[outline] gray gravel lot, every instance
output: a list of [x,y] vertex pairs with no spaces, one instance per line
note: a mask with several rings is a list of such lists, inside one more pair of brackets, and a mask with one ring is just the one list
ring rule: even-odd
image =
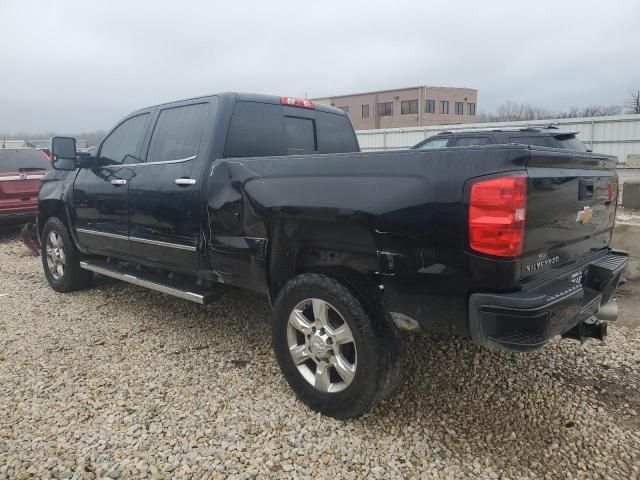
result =
[[[428,336],[408,338],[405,378],[394,396],[363,418],[343,422],[315,414],[297,401],[280,374],[270,346],[268,303],[262,298],[231,289],[220,302],[207,308],[99,277],[93,290],[62,295],[47,287],[38,258],[30,257],[13,232],[0,234],[0,479],[37,477],[74,478],[363,478],[640,478],[640,330],[613,324],[607,343],[557,342],[536,353],[523,355],[486,351],[465,340]],[[628,308],[624,315],[640,315],[640,311]]]

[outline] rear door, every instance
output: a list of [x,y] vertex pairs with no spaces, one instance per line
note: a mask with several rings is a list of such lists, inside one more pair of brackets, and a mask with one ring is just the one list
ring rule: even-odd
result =
[[216,98],[212,100],[186,102],[163,108],[159,112],[146,150],[145,161],[135,165],[129,185],[129,236],[133,255],[147,261],[192,270],[197,269],[199,264],[198,246],[201,230],[200,176],[206,159],[217,103]]
[[50,167],[49,159],[42,151],[33,149],[0,149],[0,217],[10,215],[33,213],[37,212],[37,203],[40,180]]
[[614,222],[618,189],[615,158],[585,153],[533,147],[531,151],[531,157],[527,164],[528,180],[527,188],[526,233],[523,260],[522,277],[528,277],[545,270],[557,268],[608,246]]
[[131,254],[128,237],[128,183],[133,177],[133,165],[139,162],[140,153],[151,117],[151,112],[142,112],[129,117],[116,126],[102,142],[98,151],[97,165],[92,169],[80,169],[74,183],[73,201],[77,232],[80,245],[94,251],[127,255]]

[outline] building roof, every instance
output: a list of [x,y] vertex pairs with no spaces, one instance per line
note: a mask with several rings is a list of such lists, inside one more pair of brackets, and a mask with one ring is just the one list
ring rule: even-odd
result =
[[422,88],[431,89],[440,89],[459,90],[463,90],[477,92],[477,89],[462,87],[433,86],[428,85],[423,85],[419,86],[415,86],[405,87],[393,89],[389,89],[369,91],[346,94],[333,95],[318,97],[313,98],[313,100],[318,100],[330,98],[339,98],[355,96],[376,94],[394,92],[418,89]]

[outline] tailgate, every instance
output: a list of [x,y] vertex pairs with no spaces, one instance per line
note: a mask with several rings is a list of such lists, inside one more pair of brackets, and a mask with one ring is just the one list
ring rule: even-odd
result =
[[577,152],[532,148],[531,157],[527,164],[528,180],[527,189],[526,234],[522,262],[521,279],[546,271],[561,267],[608,245],[615,217],[618,188],[615,157]]
[[17,173],[0,173],[0,213],[9,213],[27,211],[31,210],[37,206],[37,202],[40,180],[44,174],[39,172]]

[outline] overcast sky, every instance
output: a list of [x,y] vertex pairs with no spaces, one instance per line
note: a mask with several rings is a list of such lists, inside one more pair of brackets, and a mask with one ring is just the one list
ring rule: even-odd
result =
[[0,132],[78,132],[110,128],[119,118],[136,109],[161,102],[230,90],[313,97],[416,85],[471,87],[479,90],[478,110],[490,111],[506,100],[531,103],[554,110],[590,104],[625,104],[630,88],[640,89],[640,2],[636,0],[515,2],[462,0],[428,1],[242,1],[71,1],[0,0]]

